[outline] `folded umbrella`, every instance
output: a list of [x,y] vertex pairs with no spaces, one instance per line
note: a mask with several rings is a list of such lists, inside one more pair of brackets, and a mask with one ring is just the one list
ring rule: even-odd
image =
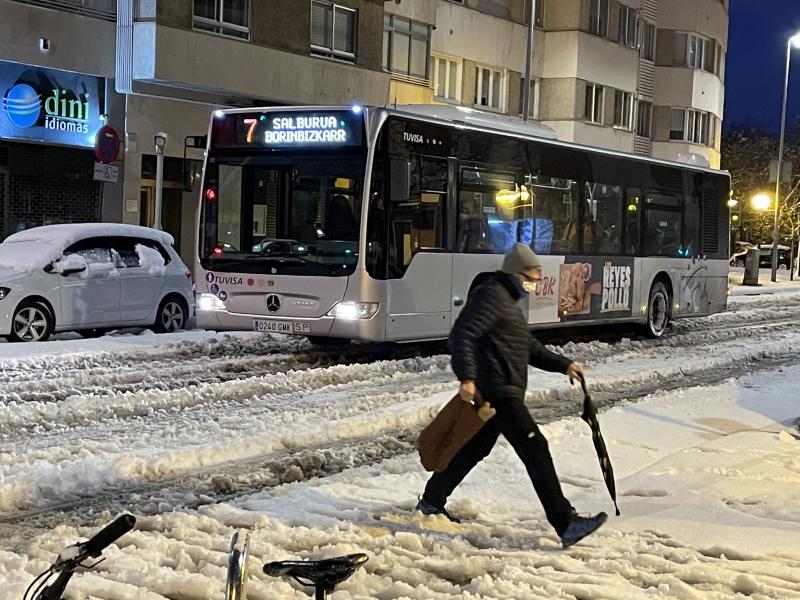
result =
[[603,438],[601,433],[596,409],[587,388],[585,381],[581,379],[581,384],[584,394],[583,411],[581,417],[591,428],[593,442],[598,457],[605,482],[616,509],[616,515],[619,516],[620,512],[617,505],[615,483],[613,470]]

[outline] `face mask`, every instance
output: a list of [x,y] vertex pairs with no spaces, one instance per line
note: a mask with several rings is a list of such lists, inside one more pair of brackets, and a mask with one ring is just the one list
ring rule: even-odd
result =
[[538,284],[536,283],[526,281],[522,283],[522,286],[525,292],[529,294],[535,292],[538,286]]

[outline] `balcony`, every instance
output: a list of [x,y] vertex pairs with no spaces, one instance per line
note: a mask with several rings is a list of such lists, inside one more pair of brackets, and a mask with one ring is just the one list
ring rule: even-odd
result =
[[115,21],[116,17],[116,0],[11,0],[16,2],[73,13],[109,21]]

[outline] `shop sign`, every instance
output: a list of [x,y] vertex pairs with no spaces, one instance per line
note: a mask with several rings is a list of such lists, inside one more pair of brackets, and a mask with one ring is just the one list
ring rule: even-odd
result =
[[95,134],[102,125],[99,114],[103,105],[104,82],[102,78],[8,62],[0,61],[0,138],[27,140],[91,148],[95,146]]

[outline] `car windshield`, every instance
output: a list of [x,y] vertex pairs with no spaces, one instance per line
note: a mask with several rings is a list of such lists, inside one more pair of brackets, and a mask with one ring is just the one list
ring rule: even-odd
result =
[[208,270],[265,273],[329,275],[346,275],[353,272],[357,261],[362,187],[365,161],[362,155],[306,155],[275,157],[210,157],[207,169],[204,195],[200,254],[202,266]]

